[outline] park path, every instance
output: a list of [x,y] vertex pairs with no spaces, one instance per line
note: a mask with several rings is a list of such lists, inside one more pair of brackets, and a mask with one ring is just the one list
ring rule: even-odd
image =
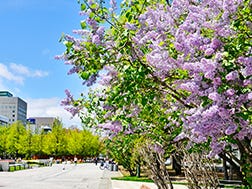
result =
[[113,173],[107,170],[100,170],[98,166],[90,163],[86,164],[77,164],[79,165],[69,164],[65,165],[59,164],[55,164],[51,167],[36,168],[19,171],[11,172],[0,172],[0,188],[7,189],[112,189],[110,177]]
[[[118,177],[122,174],[118,171],[100,170],[99,167],[92,163],[86,163],[77,165],[71,164],[64,165],[60,164],[55,164],[51,167],[46,167],[29,169],[20,171],[10,172],[0,172],[0,189],[140,189],[141,185],[145,185],[152,189],[158,189],[154,183],[149,183],[129,181],[125,181],[111,180],[111,177]],[[187,189],[187,187],[182,185],[174,185],[174,189]]]

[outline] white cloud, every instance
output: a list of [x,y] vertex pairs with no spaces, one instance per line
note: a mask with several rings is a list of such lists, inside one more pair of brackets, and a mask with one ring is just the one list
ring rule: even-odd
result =
[[80,127],[81,127],[81,123],[80,118],[76,117],[75,116],[72,120],[71,118],[71,114],[65,110],[63,106],[60,105],[62,99],[58,98],[54,97],[56,98],[50,98],[32,99],[28,99],[26,100],[27,104],[27,117],[54,117],[59,118],[62,122],[64,127],[69,127],[73,125]]
[[10,69],[14,72],[18,74],[23,75],[29,77],[43,77],[48,76],[48,72],[39,70],[33,70],[23,65],[19,64],[11,63],[10,65]]
[[2,79],[1,78],[0,76],[0,89],[2,90],[6,90],[7,88],[3,83]]
[[20,76],[18,76],[10,71],[7,66],[1,63],[0,64],[0,78],[3,78],[8,80],[13,81],[20,84],[23,84],[24,78]]

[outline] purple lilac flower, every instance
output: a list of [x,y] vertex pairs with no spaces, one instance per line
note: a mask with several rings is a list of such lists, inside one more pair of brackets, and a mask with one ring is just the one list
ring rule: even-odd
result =
[[197,93],[199,89],[198,85],[194,82],[186,82],[188,83],[184,83],[180,85],[180,88],[184,90],[186,90],[190,92]]
[[96,81],[98,75],[96,74],[92,74],[87,80],[83,82],[83,85],[87,85],[89,87],[93,85]]
[[221,78],[219,77],[217,77],[213,79],[213,84],[217,86],[221,85],[222,81],[221,83]]
[[251,65],[252,63],[252,56],[248,57],[240,57],[236,60],[240,63],[244,63],[246,65]]
[[213,54],[214,53],[214,49],[212,48],[208,48],[207,50],[206,48],[205,55],[208,56],[209,56]]
[[73,42],[75,42],[75,38],[74,37],[69,35],[65,35],[65,39],[68,41]]
[[87,24],[89,24],[93,30],[97,30],[98,28],[98,24],[94,19],[88,18],[87,19]]
[[221,96],[216,92],[213,92],[209,94],[208,97],[210,99],[214,101],[220,101],[221,100]]
[[241,70],[242,75],[245,77],[251,76],[252,74],[252,63],[250,66],[246,66],[242,69]]
[[234,134],[236,132],[237,126],[238,125],[233,125],[229,126],[225,131],[225,134],[228,135]]
[[222,43],[219,39],[215,38],[214,38],[211,43],[210,46],[211,48],[215,50],[220,48],[222,45]]
[[99,35],[93,35],[92,39],[92,43],[93,43],[97,45],[99,45],[101,43]]
[[104,116],[105,120],[106,119],[112,116],[112,112],[107,112]]
[[90,35],[90,31],[86,30],[78,29],[80,30],[73,30],[73,33],[76,34],[84,36],[86,36]]
[[133,125],[129,124],[128,125],[128,126],[126,130],[125,129],[124,134],[133,134],[134,132],[131,127]]
[[67,60],[67,56],[64,54],[60,55],[56,55],[54,58],[57,60]]
[[110,85],[110,82],[112,78],[110,75],[106,74],[102,74],[100,78],[101,80],[99,82],[100,84],[106,86]]
[[226,92],[227,95],[229,96],[233,96],[235,94],[235,90],[233,89],[228,89]]
[[105,27],[103,26],[101,26],[97,29],[96,34],[98,34],[100,36],[104,35],[105,29]]
[[174,141],[177,142],[183,139],[187,138],[187,135],[183,132],[181,133],[177,136],[175,137]]
[[115,11],[117,7],[116,2],[116,0],[110,0],[110,4],[111,6],[110,11],[113,12]]
[[65,107],[65,111],[66,110],[71,113],[72,117],[72,118],[77,115],[80,111],[80,107]]
[[73,101],[74,101],[73,96],[67,88],[65,91],[65,93],[67,97],[63,100],[61,102],[62,107],[63,106],[67,106],[71,105]]
[[226,109],[221,107],[222,108],[219,108],[218,114],[222,119],[226,119],[230,118],[231,114],[229,113],[231,112]]
[[245,86],[252,85],[252,81],[248,79],[247,79],[243,81],[243,85]]
[[155,145],[151,145],[150,148],[155,152],[160,154],[164,154],[164,150],[163,150],[162,146],[161,146],[158,144],[153,144]]
[[137,28],[135,24],[132,24],[127,22],[125,25],[125,28],[131,30],[136,30]]
[[236,138],[238,138],[240,140],[244,140],[245,137],[248,136],[246,137],[251,138],[252,136],[252,127],[243,127],[236,136]]
[[106,110],[114,110],[114,108],[112,106],[108,105],[103,105],[103,109]]
[[237,79],[239,76],[239,75],[237,71],[233,71],[229,73],[228,73],[225,78],[227,79],[225,80],[229,80],[228,81]]
[[220,142],[213,140],[211,143],[211,149],[212,149],[209,155],[209,157],[214,157],[216,155],[220,154],[224,149],[226,145],[226,142],[224,141],[220,141]]
[[252,100],[252,92],[251,92],[250,93],[249,92],[247,96],[248,100]]
[[211,117],[215,115],[218,111],[218,106],[216,105],[211,106],[209,109],[208,109],[203,112],[202,115],[204,117]]
[[80,67],[78,66],[73,66],[68,72],[67,74],[70,75],[76,73],[78,73],[80,71]]
[[216,62],[217,61],[218,61],[222,60],[223,54],[219,52],[218,51],[215,55]]

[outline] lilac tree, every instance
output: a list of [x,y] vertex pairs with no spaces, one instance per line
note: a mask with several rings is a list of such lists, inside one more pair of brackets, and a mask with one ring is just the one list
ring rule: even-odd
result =
[[[116,1],[111,0],[110,8],[106,8],[103,1],[89,0],[81,4],[81,14],[86,19],[81,22],[82,29],[73,31],[81,37],[79,39],[65,34],[63,40],[66,46],[66,52],[57,58],[64,59],[66,63],[73,66],[69,73],[76,73],[83,79],[85,84],[90,86],[100,79],[102,86],[98,93],[93,93],[91,102],[82,98],[75,100],[68,91],[67,97],[62,103],[66,105],[72,105],[69,110],[75,114],[82,112],[83,121],[95,120],[95,126],[111,131],[110,134],[121,132],[129,133],[134,132],[152,133],[153,139],[160,142],[157,136],[162,136],[162,141],[174,139],[166,136],[177,134],[182,125],[182,130],[175,140],[188,139],[188,149],[195,144],[208,144],[210,148],[209,157],[220,156],[228,161],[238,169],[241,169],[240,174],[245,184],[251,187],[252,183],[251,166],[251,156],[252,152],[251,145],[252,128],[251,124],[252,76],[252,60],[251,51],[252,25],[251,2],[247,0],[189,0],[159,1],[140,0],[122,1],[119,14],[117,9]],[[240,153],[240,157],[234,156],[232,152],[236,148]],[[90,120],[90,114],[95,119]],[[85,107],[88,110],[82,111]]]

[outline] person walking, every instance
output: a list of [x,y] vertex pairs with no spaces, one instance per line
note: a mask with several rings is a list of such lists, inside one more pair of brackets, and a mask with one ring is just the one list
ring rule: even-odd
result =
[[65,157],[62,157],[63,170],[65,170],[66,161]]
[[98,158],[96,156],[94,160],[95,164],[96,166],[98,162]]
[[74,161],[75,167],[77,164],[77,160],[78,160],[76,156],[74,157]]

